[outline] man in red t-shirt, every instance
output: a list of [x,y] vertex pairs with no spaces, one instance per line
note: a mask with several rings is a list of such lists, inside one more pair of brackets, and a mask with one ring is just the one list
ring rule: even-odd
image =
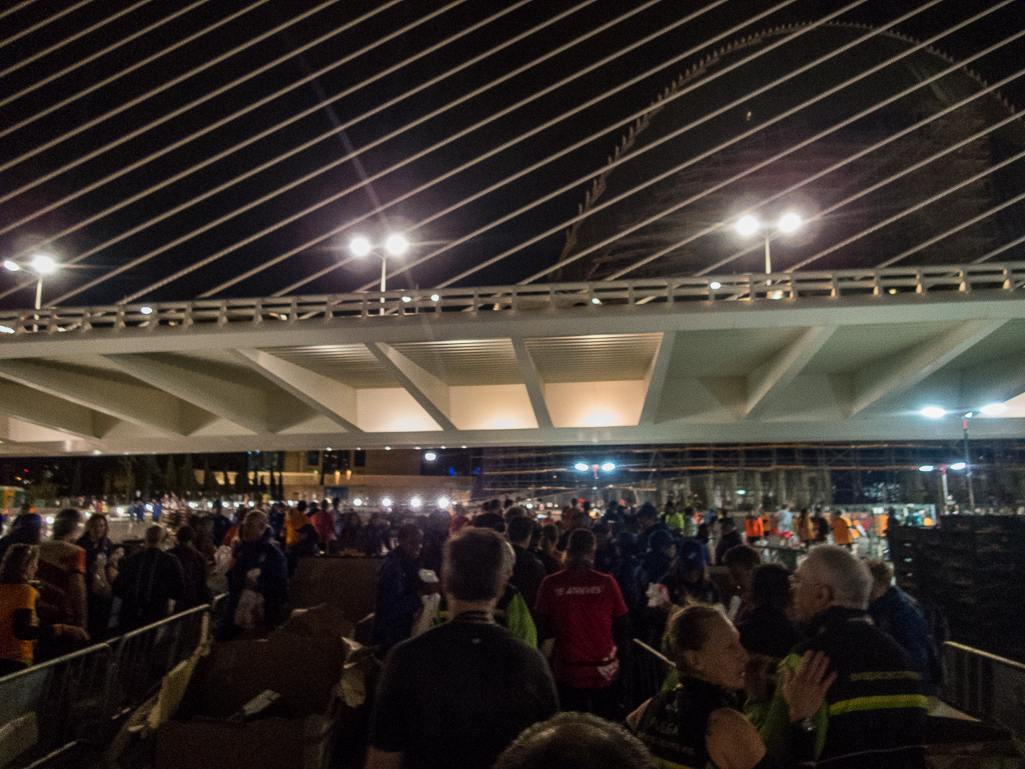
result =
[[618,720],[621,716],[618,700],[618,687],[612,686],[618,680],[619,658],[629,649],[629,623],[626,606],[619,587],[612,576],[593,570],[597,539],[588,529],[577,529],[570,534],[566,552],[567,568],[544,578],[538,591],[535,612],[539,638],[543,640],[542,649],[550,659],[563,710],[589,712],[610,720]]

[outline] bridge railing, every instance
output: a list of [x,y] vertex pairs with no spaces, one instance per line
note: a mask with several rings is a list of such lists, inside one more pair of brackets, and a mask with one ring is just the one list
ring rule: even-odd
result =
[[249,299],[199,300],[188,302],[139,303],[91,307],[0,311],[0,340],[4,335],[51,334],[99,329],[159,329],[234,324],[291,323],[314,319],[355,318],[453,312],[544,311],[604,305],[632,305],[728,301],[752,302],[868,296],[884,298],[902,294],[970,293],[979,291],[1020,292],[1025,288],[1025,262],[990,264],[781,273],[731,275],[486,287],[407,290]]

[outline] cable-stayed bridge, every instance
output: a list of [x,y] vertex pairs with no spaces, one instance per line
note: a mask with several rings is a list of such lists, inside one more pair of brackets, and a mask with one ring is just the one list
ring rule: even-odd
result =
[[[115,8],[99,0],[63,5],[27,0],[0,11],[0,255],[7,265],[0,294],[0,452],[9,453],[180,451],[443,444],[809,440],[956,437],[959,421],[926,422],[917,412],[930,403],[958,412],[1025,393],[1025,312],[1020,295],[1025,243],[1025,128],[1014,107],[1024,101],[1025,13],[1015,0],[956,6],[949,0],[754,3],[582,0],[326,2],[293,5],[141,2]],[[794,233],[768,225],[745,240],[734,228],[744,214],[775,223],[786,212],[800,215]],[[1020,436],[1018,417],[974,421],[979,436]],[[407,238],[409,250],[392,258],[381,247],[392,232]],[[368,236],[371,261],[348,248],[355,235]]]

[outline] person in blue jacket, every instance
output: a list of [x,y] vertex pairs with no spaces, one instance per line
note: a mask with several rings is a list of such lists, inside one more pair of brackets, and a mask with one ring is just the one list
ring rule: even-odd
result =
[[372,637],[374,644],[379,646],[383,652],[400,642],[410,637],[415,614],[423,606],[420,597],[424,585],[419,576],[419,559],[424,539],[422,531],[415,524],[406,524],[401,527],[398,533],[397,547],[386,556],[378,573],[374,625]]

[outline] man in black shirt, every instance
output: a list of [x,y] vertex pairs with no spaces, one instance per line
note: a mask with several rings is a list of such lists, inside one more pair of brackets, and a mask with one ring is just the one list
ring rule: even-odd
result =
[[184,580],[182,568],[177,559],[161,549],[167,532],[161,525],[155,524],[146,529],[144,550],[123,560],[117,577],[112,586],[113,595],[122,599],[120,618],[121,629],[128,631],[164,619],[171,614],[170,601],[180,602],[183,596]]
[[513,569],[513,574],[509,581],[517,588],[524,597],[528,607],[533,608],[539,586],[541,582],[547,574],[544,564],[528,548],[534,527],[534,520],[525,516],[520,516],[512,519],[508,525],[508,538],[513,547],[515,554],[515,561]]
[[511,547],[496,531],[470,528],[445,545],[442,581],[451,621],[394,647],[386,659],[369,727],[367,769],[423,769],[432,768],[489,769],[499,755],[525,728],[558,712],[558,702],[553,680],[541,653],[518,641],[493,621],[493,610],[512,572],[514,557]]

